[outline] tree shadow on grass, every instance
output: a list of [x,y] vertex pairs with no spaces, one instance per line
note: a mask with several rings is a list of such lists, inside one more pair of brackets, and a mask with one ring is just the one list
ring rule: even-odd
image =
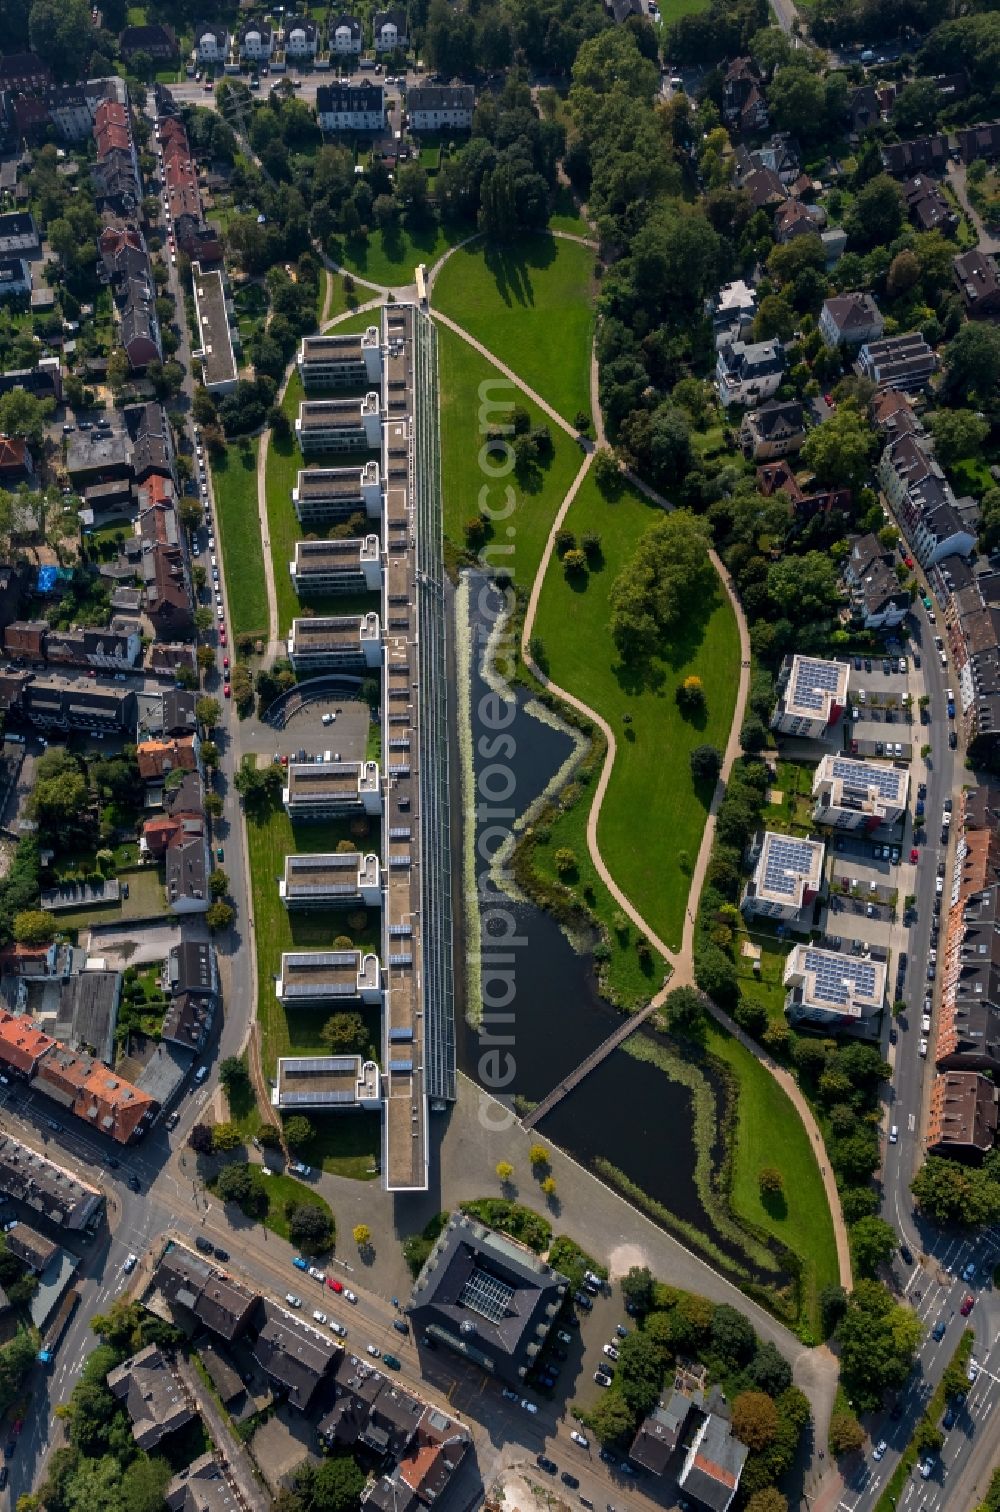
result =
[[[676,672],[689,666],[704,643],[710,619],[720,601],[719,594],[715,592],[693,607],[680,624],[661,645],[654,656],[642,662],[627,663],[622,661],[613,664],[611,670],[623,693],[630,695],[651,691],[662,692],[668,671]],[[696,728],[701,729],[705,724],[689,719]]]
[[535,297],[531,271],[548,268],[559,254],[555,239],[547,234],[534,236],[521,237],[513,244],[488,243],[485,252],[486,267],[492,273],[501,299],[509,306],[515,303],[525,306],[535,306]]
[[762,1206],[770,1218],[776,1222],[782,1222],[788,1217],[788,1206],[786,1197],[783,1191],[761,1193],[761,1200]]

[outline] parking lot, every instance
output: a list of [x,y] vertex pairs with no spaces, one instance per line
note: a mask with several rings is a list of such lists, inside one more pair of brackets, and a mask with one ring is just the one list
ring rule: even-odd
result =
[[[371,721],[368,705],[360,701],[332,697],[309,702],[294,713],[281,730],[258,725],[245,730],[243,738],[246,748],[293,758],[301,751],[311,756],[330,750],[332,758],[348,762],[357,762],[365,758]],[[331,722],[323,724],[323,715],[336,715]]]

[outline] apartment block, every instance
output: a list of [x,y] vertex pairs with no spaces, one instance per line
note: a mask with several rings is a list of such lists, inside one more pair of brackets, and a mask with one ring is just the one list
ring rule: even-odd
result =
[[381,1105],[380,1074],[376,1063],[357,1056],[315,1056],[311,1057],[282,1057],[278,1060],[276,1084],[271,1093],[272,1106],[285,1111],[321,1110],[327,1112],[362,1110],[378,1111]]
[[283,1003],[299,1006],[320,1005],[324,1006],[349,1007],[357,1003],[380,1004],[382,999],[380,962],[374,953],[363,953],[357,950],[315,950],[286,952],[282,954],[280,972],[276,982],[276,994]]
[[767,831],[763,837],[753,876],[747,885],[741,905],[744,914],[770,917],[789,923],[797,921],[808,922],[804,914],[818,895],[823,884],[824,842],[794,837]]
[[343,762],[338,759],[317,759],[310,761],[290,761],[287,770],[287,783],[283,790],[283,801],[286,811],[293,820],[319,820],[354,814],[380,814],[382,805],[379,766],[376,761]]
[[336,451],[376,450],[381,442],[381,420],[379,394],[373,390],[360,399],[348,398],[337,400],[303,400],[295,424],[296,437],[304,456]]
[[379,908],[381,904],[381,872],[379,859],[375,854],[347,853],[296,854],[285,857],[284,875],[279,882],[279,897],[287,909],[292,910],[368,907]]
[[800,944],[794,947],[786,961],[783,979],[786,990],[785,1013],[792,1022],[806,1022],[827,1028],[857,1028],[860,1023],[878,1013],[884,1005],[887,967],[885,963],[859,956]]
[[779,677],[779,698],[771,720],[771,727],[782,734],[819,740],[826,739],[846,708],[848,699],[849,667],[846,662],[834,662],[806,656],[795,655],[785,664]]
[[192,266],[192,279],[200,348],[191,355],[201,360],[205,387],[212,393],[225,394],[235,389],[238,375],[223,272],[220,268],[204,269],[196,261]]
[[924,388],[937,369],[937,357],[921,332],[911,332],[864,344],[859,351],[858,371],[880,386],[910,392]]
[[310,595],[353,594],[366,591],[375,592],[381,587],[381,549],[378,535],[372,534],[362,538],[318,541],[297,540],[295,550],[295,557],[288,565],[293,584],[299,597],[307,599]]
[[378,326],[373,324],[362,333],[317,335],[303,337],[296,362],[305,390],[321,388],[356,387],[361,385],[374,386],[381,382],[382,366],[381,338]]
[[978,1160],[993,1147],[997,1131],[1000,1091],[991,1079],[977,1072],[949,1070],[936,1077],[932,1087],[927,1128],[927,1152],[973,1161]]
[[380,520],[382,511],[382,494],[379,462],[371,460],[358,467],[305,469],[298,472],[296,485],[292,491],[292,502],[300,522],[308,529],[347,520],[354,514],[362,514],[372,520]]
[[812,792],[815,800],[812,817],[818,822],[840,829],[874,829],[882,825],[893,825],[903,814],[906,807],[910,773],[889,763],[856,759],[841,755],[827,755],[820,762],[815,773]]
[[381,640],[379,616],[374,611],[362,616],[294,618],[287,644],[289,657],[296,672],[328,670],[359,671],[381,664]]

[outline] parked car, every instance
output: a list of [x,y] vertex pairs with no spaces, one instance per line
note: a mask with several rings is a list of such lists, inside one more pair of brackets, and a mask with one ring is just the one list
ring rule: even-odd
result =
[[943,1321],[939,1321],[932,1330],[932,1337],[935,1342],[940,1342],[943,1338],[946,1332],[947,1324]]
[[337,1294],[342,1293],[344,1289],[343,1284],[339,1279],[328,1275],[326,1281],[326,1285]]
[[379,1358],[381,1355],[381,1351],[379,1347],[371,1343],[366,1346],[366,1352],[374,1358]]
[[394,1319],[392,1327],[398,1332],[404,1335],[409,1335],[409,1327],[405,1320],[401,1319]]
[[312,1314],[313,1319],[319,1323],[325,1325],[328,1321],[327,1314],[319,1310],[314,1310]]
[[876,1461],[880,1461],[887,1451],[888,1446],[886,1440],[882,1439],[875,1445],[873,1452],[873,1457]]
[[[973,1309],[975,1302],[974,1296],[968,1294],[963,1301],[960,1308],[960,1312],[963,1317],[968,1317]],[[970,1367],[972,1362],[970,1360]]]
[[300,1309],[302,1305],[301,1298],[291,1292],[285,1294],[285,1300],[290,1306],[296,1309]]
[[606,1388],[611,1386],[613,1378],[603,1370],[599,1370],[594,1373],[594,1380],[601,1388]]
[[341,1337],[347,1336],[347,1330],[345,1326],[336,1320],[331,1318],[329,1322],[329,1327],[336,1334]]
[[571,1440],[582,1448],[587,1450],[590,1447],[588,1438],[583,1434],[575,1430],[570,1433]]
[[569,1472],[565,1471],[561,1473],[561,1481],[572,1489],[577,1489],[580,1483],[578,1478]]
[[293,1258],[292,1264],[295,1268],[301,1271],[308,1271],[308,1262],[302,1257],[297,1257]]
[[537,1404],[526,1398],[522,1398],[520,1402],[521,1408],[530,1414],[537,1415],[538,1409]]
[[549,1474],[553,1474],[557,1473],[558,1467],[554,1461],[542,1454],[536,1455],[536,1465],[545,1472]]
[[[126,1258],[123,1264],[123,1271],[127,1274],[132,1272],[135,1268],[138,1258],[135,1253],[129,1253]],[[8,1228],[15,1226],[9,1224]]]
[[962,1278],[966,1283],[971,1283],[975,1278],[977,1266],[975,1260],[970,1260],[963,1269],[962,1274]]

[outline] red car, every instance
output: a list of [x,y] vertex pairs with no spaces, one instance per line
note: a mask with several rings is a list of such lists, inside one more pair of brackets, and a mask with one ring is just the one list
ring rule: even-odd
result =
[[904,557],[904,563],[906,567],[912,569],[914,565],[914,559],[908,555]]
[[328,1287],[338,1294],[342,1293],[344,1288],[342,1282],[335,1278],[327,1275],[326,1282]]
[[969,1293],[965,1298],[960,1308],[960,1312],[963,1317],[968,1317],[974,1307],[975,1301],[973,1296]]
[[919,853],[917,848],[912,848],[910,852],[910,863],[917,864],[919,857]]
[[223,666],[224,670],[228,670],[230,666],[230,662],[227,654],[223,659]]
[[220,641],[221,645],[225,647],[227,644],[227,638],[226,633],[224,627],[220,629]]
[[224,697],[228,700],[231,696],[231,684],[227,681],[224,685]]

